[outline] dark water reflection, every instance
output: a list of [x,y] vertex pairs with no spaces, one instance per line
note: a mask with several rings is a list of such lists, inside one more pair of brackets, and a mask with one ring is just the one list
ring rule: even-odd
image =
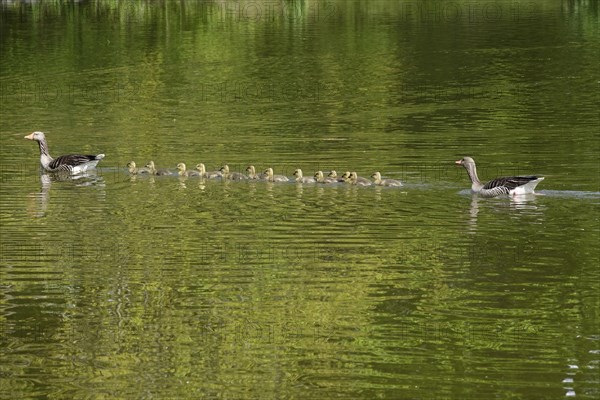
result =
[[[271,391],[309,397],[318,392],[327,397],[406,393],[417,396],[443,373],[454,381],[435,390],[441,396],[462,396],[547,390],[547,382],[553,382],[553,392],[561,393],[562,380],[572,376],[594,385],[585,368],[594,368],[597,340],[583,321],[593,314],[597,253],[582,245],[576,255],[570,247],[578,229],[559,229],[564,220],[553,211],[563,207],[584,215],[598,205],[587,199],[540,196],[521,202],[463,196],[458,188],[441,190],[410,188],[394,189],[335,186],[206,181],[173,177],[138,177],[102,172],[83,187],[78,180],[20,180],[12,187],[26,205],[28,181],[40,186],[42,201],[12,222],[6,219],[2,230],[13,232],[11,239],[3,239],[4,357],[25,383],[28,375],[63,377],[38,387],[22,387],[28,393],[63,393],[72,396],[83,393],[156,394],[223,393],[241,397],[249,387],[257,397],[266,382],[274,382]],[[110,380],[94,378],[98,371],[116,376]],[[583,232],[596,222],[581,219]],[[585,350],[565,348],[565,339]],[[86,382],[86,389],[68,387],[76,382]],[[78,194],[83,203],[75,208],[71,201]],[[540,377],[533,390],[530,373]],[[42,363],[33,373],[29,370],[34,363]],[[576,277],[589,276],[585,284]]]
[[[598,199],[598,9],[593,1],[511,3],[350,1],[286,2],[304,18],[245,17],[234,9],[251,3],[208,2],[118,3],[95,1],[71,5],[46,2],[1,4],[0,111],[0,397],[235,398],[387,398],[598,397],[598,300]],[[127,175],[124,165],[133,158],[141,165],[152,158],[160,168],[203,162],[212,170],[227,162],[233,171],[243,171],[249,163],[291,176],[296,167],[306,172],[355,170],[366,177],[376,170],[405,184],[402,188],[236,182]],[[452,162],[465,155],[475,156],[482,179],[511,174],[545,175],[536,197],[484,199],[470,195],[466,173]],[[97,173],[75,178],[38,174],[37,148],[21,138],[36,129],[47,130],[53,155],[80,151],[107,153]]]

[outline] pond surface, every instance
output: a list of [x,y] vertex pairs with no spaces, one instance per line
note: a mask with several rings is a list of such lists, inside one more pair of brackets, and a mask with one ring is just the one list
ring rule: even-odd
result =
[[[477,398],[598,398],[600,394],[599,262],[600,216],[599,30],[597,1],[470,2],[308,1],[288,2],[83,2],[71,5],[54,2],[4,2],[0,7],[0,398]],[[129,176],[124,165],[131,160],[174,170],[178,162],[242,171],[250,163],[289,176],[299,167],[309,176],[318,170],[356,171],[363,177],[380,170],[384,177],[403,180],[403,188],[203,180],[193,178]],[[472,197],[467,174],[453,162],[467,155],[476,159],[481,179],[518,174],[545,176],[536,196],[513,199]],[[40,173],[38,147],[22,137],[35,130],[45,131],[52,156],[77,152],[107,154],[96,173],[66,180]]]

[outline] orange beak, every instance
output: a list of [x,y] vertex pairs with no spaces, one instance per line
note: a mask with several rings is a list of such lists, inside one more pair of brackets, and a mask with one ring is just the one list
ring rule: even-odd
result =
[[462,165],[462,160],[459,160],[454,162],[456,163],[454,164],[458,165]]
[[33,140],[34,140],[34,136],[33,138],[34,134],[32,133],[23,137],[26,139]]

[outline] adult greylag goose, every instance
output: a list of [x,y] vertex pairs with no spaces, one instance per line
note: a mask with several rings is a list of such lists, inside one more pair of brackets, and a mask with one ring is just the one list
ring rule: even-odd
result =
[[372,182],[365,178],[361,177],[358,176],[356,172],[351,172],[350,175],[349,179],[350,183],[355,185],[362,186],[371,186]]
[[196,165],[196,170],[199,172],[201,177],[211,179],[221,178],[222,176],[221,172],[217,171],[215,171],[207,172],[206,169],[205,164],[201,163],[200,163]]
[[183,177],[200,176],[200,172],[195,170],[187,170],[186,165],[185,163],[178,163],[177,165],[178,175]]
[[156,170],[158,169],[156,169],[154,161],[149,161],[146,165],[145,167],[149,169],[151,175],[171,175],[171,173],[169,170],[163,169]]
[[471,188],[474,193],[477,193],[485,197],[493,197],[504,194],[515,195],[529,194],[534,193],[535,187],[545,178],[534,176],[522,176],[502,177],[494,179],[484,184],[479,179],[477,175],[476,166],[474,160],[470,157],[465,157],[455,162],[456,165],[462,165],[466,170],[468,175],[471,180],[472,184]]
[[37,141],[39,145],[40,153],[40,163],[43,169],[48,172],[68,172],[71,174],[78,174],[86,171],[95,168],[99,161],[103,159],[106,156],[104,154],[92,155],[85,155],[75,154],[63,155],[53,159],[49,154],[47,141],[43,132],[37,131],[23,137],[26,139]]
[[266,175],[262,173],[261,174],[257,174],[254,165],[249,165],[246,169],[248,179],[255,180],[262,180],[266,179]]
[[303,176],[303,173],[301,169],[296,169],[293,174],[296,178],[295,179],[296,182],[303,183],[315,183],[316,181],[315,179],[311,177],[307,177]]
[[139,168],[137,167],[135,162],[134,161],[130,161],[127,165],[129,173],[133,175],[150,173],[150,169],[143,167]]
[[269,167],[263,172],[266,176],[266,180],[272,182],[288,182],[289,178],[285,176],[281,175],[274,175],[274,173],[273,169]]
[[374,185],[393,187],[399,187],[403,185],[400,181],[392,179],[382,179],[380,172],[376,172],[371,175],[371,176],[374,180]]
[[314,178],[317,183],[327,184],[332,183],[336,183],[337,181],[337,179],[329,177],[325,177],[322,171],[318,171],[314,174]]
[[242,174],[243,173],[235,172],[231,173],[228,164],[224,164],[220,169],[223,179],[236,180],[243,180],[247,179],[246,175]]

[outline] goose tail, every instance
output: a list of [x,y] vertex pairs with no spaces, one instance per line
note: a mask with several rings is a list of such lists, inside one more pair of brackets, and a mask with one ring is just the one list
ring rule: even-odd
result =
[[514,190],[512,194],[514,195],[527,194],[532,194],[539,183],[545,179],[544,177],[539,177],[535,179],[534,179],[523,185],[518,187]]

